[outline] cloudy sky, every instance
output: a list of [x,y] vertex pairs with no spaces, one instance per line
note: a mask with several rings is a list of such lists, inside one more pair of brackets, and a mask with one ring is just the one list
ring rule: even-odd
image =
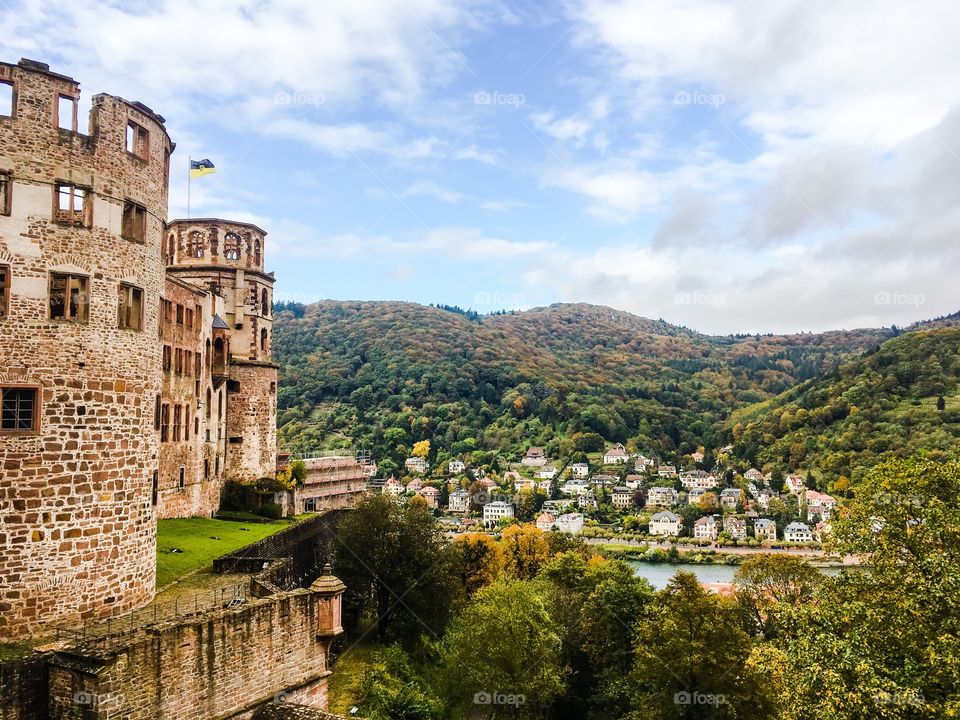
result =
[[598,303],[710,332],[794,331],[902,324],[960,309],[960,42],[960,4],[950,0],[728,0],[508,2],[433,0],[253,0],[116,3],[0,0],[0,59],[35,58],[80,81],[86,97],[103,91],[142,101],[164,115],[176,143],[170,215],[185,217],[187,156],[212,159],[220,171],[193,183],[192,215],[246,219],[268,230],[267,267],[278,272],[278,299],[396,299],[461,305],[482,311],[577,301]]

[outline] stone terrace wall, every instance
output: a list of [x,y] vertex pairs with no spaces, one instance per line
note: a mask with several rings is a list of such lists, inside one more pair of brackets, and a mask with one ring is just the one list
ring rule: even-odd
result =
[[214,560],[213,566],[214,572],[259,572],[268,563],[274,560],[288,557],[292,559],[292,576],[312,580],[327,563],[332,561],[335,526],[344,511],[331,511],[294,525],[252,544]]
[[[157,719],[206,720],[249,717],[258,707],[281,699],[318,707],[326,707],[327,656],[333,634],[329,626],[330,604],[340,601],[303,588],[185,621],[166,623],[138,632],[123,645],[112,649],[54,653],[50,666],[50,716],[64,720],[153,720]],[[90,702],[85,705],[77,704],[78,697]]]
[[47,656],[38,654],[15,660],[0,663],[0,720],[46,720],[48,688],[46,666]]

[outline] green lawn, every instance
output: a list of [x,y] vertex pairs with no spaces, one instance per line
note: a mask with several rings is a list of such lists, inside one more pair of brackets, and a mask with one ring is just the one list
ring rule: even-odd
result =
[[[200,567],[209,566],[213,559],[266,537],[290,525],[288,521],[281,520],[262,523],[247,523],[201,518],[159,520],[157,534],[157,587],[159,588]],[[174,547],[183,552],[172,553]]]
[[363,674],[372,662],[373,653],[380,647],[377,641],[376,631],[372,630],[360,639],[364,630],[356,629],[353,640],[347,639],[347,651],[337,659],[328,682],[328,697],[329,713],[347,716],[351,707],[358,705]]

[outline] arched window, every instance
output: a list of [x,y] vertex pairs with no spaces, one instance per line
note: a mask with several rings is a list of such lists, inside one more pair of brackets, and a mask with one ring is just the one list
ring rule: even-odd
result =
[[168,264],[173,264],[175,259],[175,237],[172,233],[168,238],[167,259]]
[[206,392],[206,418],[209,420],[211,416],[211,412],[212,398],[211,390],[208,388]]
[[261,242],[258,238],[254,242],[254,264],[259,267],[261,264]]
[[223,413],[223,393],[222,388],[218,393],[218,419],[222,417]]
[[241,238],[236,234],[231,232],[226,234],[224,240],[224,257],[228,260],[239,260],[241,251]]
[[225,344],[223,338],[217,338],[214,342],[213,348],[214,350],[214,356],[213,361],[215,368],[219,369],[226,364],[226,358]]
[[189,258],[204,258],[204,245],[205,245],[202,234],[198,231],[194,230],[188,234],[187,247],[187,253]]
[[267,349],[268,333],[267,329],[263,328],[265,329],[261,329],[260,338],[261,350],[265,351]]
[[205,363],[209,369],[211,366],[211,342],[208,337],[206,341],[205,354]]
[[263,289],[262,293],[261,306],[261,314],[265,317],[269,316],[270,305],[269,302],[268,293],[266,289]]

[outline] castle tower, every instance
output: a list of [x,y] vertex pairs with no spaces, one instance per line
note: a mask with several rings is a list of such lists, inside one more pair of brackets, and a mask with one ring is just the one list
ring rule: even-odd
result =
[[276,414],[277,366],[272,360],[272,309],[274,274],[264,272],[265,232],[254,225],[218,219],[180,219],[168,224],[165,249],[168,276],[208,290],[222,299],[222,314],[214,318],[212,362],[211,374],[214,394],[226,387],[225,424],[222,451],[225,458],[223,476],[224,481],[251,482],[263,477],[274,477],[276,468]]
[[156,523],[152,483],[158,455],[158,437],[154,430],[155,400],[160,391],[158,312],[164,281],[163,242],[167,209],[169,155],[174,148],[161,117],[142,104],[107,95],[94,96],[87,132],[80,131],[77,114],[78,83],[37,62],[22,60],[17,65],[0,64],[0,385],[3,394],[0,428],[0,640],[37,633],[45,624],[103,617],[147,602],[154,592]]

